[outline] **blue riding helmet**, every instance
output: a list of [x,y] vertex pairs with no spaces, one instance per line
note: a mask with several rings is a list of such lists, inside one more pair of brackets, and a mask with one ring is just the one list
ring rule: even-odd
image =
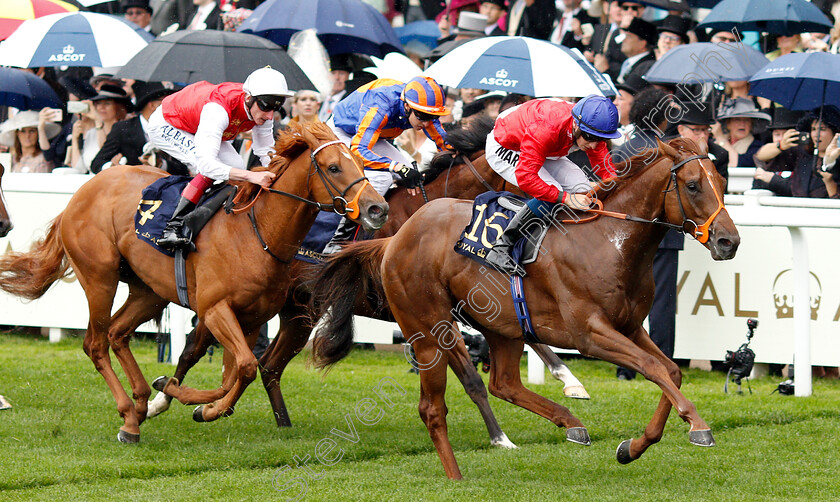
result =
[[618,111],[614,104],[607,98],[603,96],[593,94],[585,97],[575,104],[572,110],[573,117],[581,130],[589,134],[600,138],[609,139],[614,139],[620,137],[621,133],[617,131],[619,124],[619,116]]

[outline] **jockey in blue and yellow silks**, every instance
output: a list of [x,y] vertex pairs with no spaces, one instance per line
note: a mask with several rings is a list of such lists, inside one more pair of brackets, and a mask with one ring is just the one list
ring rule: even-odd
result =
[[[407,158],[387,140],[395,138],[408,129],[423,130],[427,136],[435,142],[439,150],[445,149],[445,133],[438,118],[451,112],[445,105],[446,95],[442,87],[431,78],[421,76],[404,83],[390,79],[379,79],[362,86],[336,105],[332,117],[327,123],[335,133],[363,162],[365,173],[374,189],[383,196],[394,181],[392,172],[402,177],[409,190],[419,186],[423,178]],[[323,253],[331,253],[338,250],[340,242],[353,239],[358,227],[351,221],[344,219]]]

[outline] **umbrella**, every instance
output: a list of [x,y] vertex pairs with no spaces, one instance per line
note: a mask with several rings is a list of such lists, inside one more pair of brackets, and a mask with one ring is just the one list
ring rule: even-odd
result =
[[268,40],[252,35],[212,30],[180,31],[156,39],[132,58],[115,76],[122,78],[130,78],[145,81],[169,81],[189,84],[205,80],[213,83],[232,82],[243,82],[250,73],[256,69],[268,65],[284,74],[291,90],[316,89],[303,72],[281,47]]
[[428,68],[424,73],[444,85],[460,88],[474,88],[504,91],[538,97],[577,97],[592,94],[615,96],[617,92],[610,82],[584,59],[579,52],[544,41],[526,37],[487,37],[469,41],[454,49]]
[[0,44],[0,65],[20,67],[91,66],[105,67],[122,66],[148,43],[127,24],[107,15],[84,12],[55,14],[24,22],[12,35]]
[[20,26],[24,21],[52,14],[78,11],[78,8],[69,3],[58,0],[3,0],[0,10],[0,40],[4,40]]
[[[829,104],[840,109],[840,55],[820,52],[794,53],[781,56],[768,64],[750,79],[750,91],[752,95],[764,97],[776,102],[791,110],[811,110],[819,108],[819,118],[821,122],[824,106]],[[817,156],[817,145],[814,147],[814,167],[816,170]]]
[[671,10],[678,11],[682,11],[686,12],[690,10],[690,0],[633,0],[637,3],[659,9],[671,11]]
[[833,25],[824,13],[816,6],[805,0],[723,0],[712,9],[703,21],[698,25],[697,29],[710,28],[718,31],[725,30],[730,31],[734,28],[744,31],[756,31],[788,36],[808,32],[828,33]]
[[0,105],[14,107],[20,110],[38,109],[46,107],[63,108],[63,102],[51,87],[42,79],[27,71],[16,68],[0,68]]
[[380,57],[389,52],[401,52],[401,44],[388,20],[373,7],[359,0],[268,0],[255,9],[253,13],[238,27],[237,32],[252,33],[268,39],[280,45],[287,45],[292,34],[303,29],[315,29],[321,41],[330,55],[349,53],[361,53]]
[[416,40],[429,47],[433,47],[437,46],[438,40],[442,36],[437,23],[433,20],[428,20],[424,21],[418,21],[407,24],[401,27],[393,28],[401,44],[406,45],[412,40]]
[[750,80],[750,94],[767,98],[791,110],[812,110],[825,105],[840,107],[840,55],[821,52],[793,53],[781,56],[761,69]]
[[678,46],[670,50],[652,65],[644,77],[647,81],[658,83],[689,84],[709,82],[747,80],[769,62],[761,52],[743,43],[694,43]]

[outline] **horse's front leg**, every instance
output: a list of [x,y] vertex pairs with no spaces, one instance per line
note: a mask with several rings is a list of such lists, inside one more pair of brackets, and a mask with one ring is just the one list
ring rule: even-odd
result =
[[709,427],[697,412],[696,406],[683,395],[679,389],[681,385],[681,373],[678,366],[660,350],[641,325],[628,339],[603,320],[593,322],[591,337],[587,355],[599,358],[639,372],[662,389],[663,393],[655,412],[642,437],[622,442],[619,446],[616,453],[619,462],[626,464],[640,457],[648,447],[660,440],[672,405],[677,410],[680,417],[690,425],[689,439],[692,444],[703,446],[715,446]]
[[215,336],[225,350],[225,361],[231,361],[229,366],[231,373],[224,376],[223,387],[226,387],[228,382],[233,379],[233,384],[223,397],[208,405],[203,405],[196,408],[193,414],[194,420],[201,422],[212,421],[222,416],[228,416],[232,414],[234,405],[247,387],[256,377],[258,364],[257,360],[249,347],[239,323],[232,309],[226,302],[222,301],[207,309],[203,317],[206,326]]

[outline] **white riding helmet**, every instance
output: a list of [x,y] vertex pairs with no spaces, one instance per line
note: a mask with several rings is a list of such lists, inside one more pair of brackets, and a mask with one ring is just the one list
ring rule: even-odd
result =
[[295,94],[288,89],[286,79],[282,73],[269,67],[264,67],[256,70],[248,76],[243,85],[243,91],[274,108],[275,103],[282,104],[286,97],[290,97]]

